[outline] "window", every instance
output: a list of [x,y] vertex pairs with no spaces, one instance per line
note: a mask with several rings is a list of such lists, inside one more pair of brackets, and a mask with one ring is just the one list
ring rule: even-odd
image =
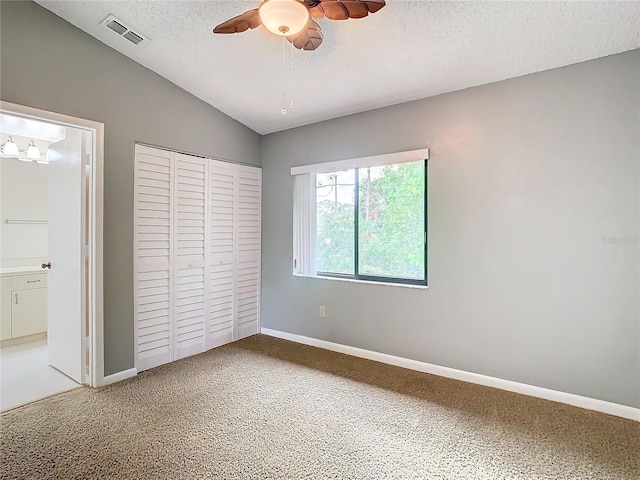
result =
[[373,157],[292,168],[295,181],[294,234],[294,273],[308,276],[333,277],[381,282],[426,285],[426,206],[428,149]]

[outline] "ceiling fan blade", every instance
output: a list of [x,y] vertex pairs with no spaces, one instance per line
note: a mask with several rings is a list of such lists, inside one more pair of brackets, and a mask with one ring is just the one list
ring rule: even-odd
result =
[[313,20],[310,19],[305,28],[299,33],[295,35],[286,37],[296,48],[306,50],[314,50],[319,47],[323,40],[323,34],[321,30],[320,25]]
[[249,29],[257,28],[262,23],[258,13],[258,9],[252,9],[217,26],[213,29],[213,33],[227,34],[243,32]]
[[304,3],[307,7],[309,11],[311,17],[318,18],[322,18],[325,16],[324,15],[323,11],[319,8],[319,4],[320,4],[322,0],[303,0],[302,3]]
[[308,1],[316,4],[312,6],[309,6],[310,12],[313,16],[317,16],[314,11],[322,12],[323,15],[332,20],[345,20],[349,18],[363,18],[378,11],[386,5],[385,0],[310,0]]
[[316,7],[310,8],[309,9],[310,16],[316,18],[322,18],[324,17],[324,13],[317,5]]

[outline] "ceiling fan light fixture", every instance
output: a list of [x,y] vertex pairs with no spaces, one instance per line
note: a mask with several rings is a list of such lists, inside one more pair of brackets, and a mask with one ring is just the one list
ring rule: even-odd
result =
[[309,12],[307,7],[297,0],[265,0],[261,5],[259,9],[259,16],[264,26],[271,32],[280,36],[290,36],[295,35],[303,30],[309,19]]

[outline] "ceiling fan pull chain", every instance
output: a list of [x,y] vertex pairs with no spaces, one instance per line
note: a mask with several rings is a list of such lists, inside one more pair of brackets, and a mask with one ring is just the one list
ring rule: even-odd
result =
[[291,60],[290,65],[291,63],[290,81],[291,101],[289,106],[291,109],[295,109],[294,97],[296,89],[295,76],[294,53],[294,47],[293,43],[290,43],[290,50]]
[[282,36],[282,70],[283,74],[282,79],[282,104],[281,115],[287,115],[287,110],[285,106],[286,98],[286,70],[285,47],[286,49],[285,42],[285,38],[286,37]]

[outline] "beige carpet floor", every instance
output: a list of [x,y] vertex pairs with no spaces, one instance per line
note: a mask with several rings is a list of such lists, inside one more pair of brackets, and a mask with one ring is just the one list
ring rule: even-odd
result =
[[437,377],[260,335],[139,374],[136,378],[98,390],[82,388],[4,413],[1,418],[0,478],[5,479],[387,479],[640,479],[640,423],[511,393]]

